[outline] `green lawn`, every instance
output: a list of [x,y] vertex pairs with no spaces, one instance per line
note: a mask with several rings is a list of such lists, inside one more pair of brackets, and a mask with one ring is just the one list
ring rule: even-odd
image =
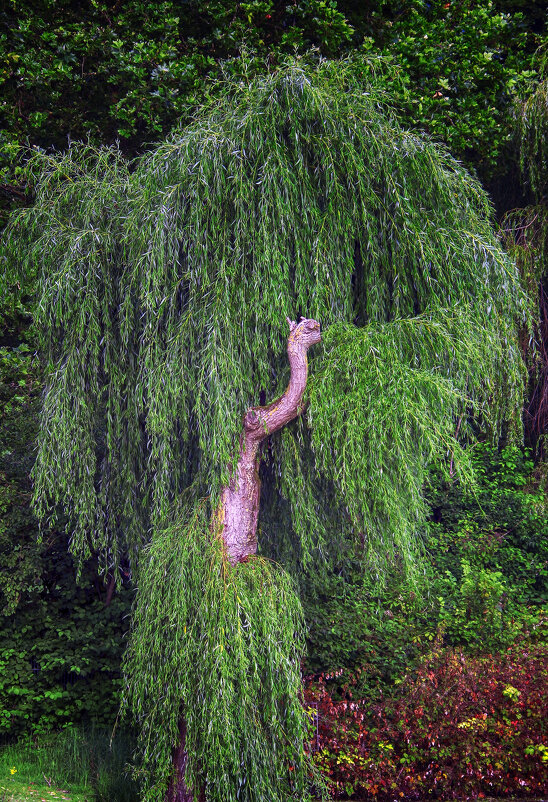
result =
[[89,791],[86,792],[68,791],[44,784],[32,782],[27,782],[22,779],[15,779],[11,777],[8,779],[0,779],[0,802],[53,802],[63,800],[70,802],[91,802],[92,796]]

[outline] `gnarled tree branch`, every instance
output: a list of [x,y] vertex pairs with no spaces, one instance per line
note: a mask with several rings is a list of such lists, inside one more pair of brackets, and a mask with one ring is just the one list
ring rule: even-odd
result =
[[229,485],[223,489],[219,511],[219,523],[229,560],[234,564],[257,552],[257,526],[260,496],[260,481],[258,471],[260,456],[260,446],[263,441],[302,413],[302,400],[308,376],[308,365],[307,352],[310,347],[321,340],[319,323],[312,319],[303,319],[297,324],[289,320],[290,332],[287,349],[291,370],[289,384],[282,396],[267,406],[252,407],[245,413],[243,421],[243,431],[240,437],[240,457]]

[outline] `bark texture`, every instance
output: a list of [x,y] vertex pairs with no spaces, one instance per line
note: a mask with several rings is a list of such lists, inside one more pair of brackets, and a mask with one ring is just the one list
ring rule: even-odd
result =
[[173,775],[169,785],[166,797],[166,802],[204,802],[204,795],[201,793],[197,796],[189,789],[185,781],[185,774],[187,762],[186,739],[186,728],[183,720],[179,724],[179,744],[173,751]]
[[[308,376],[308,348],[321,341],[320,324],[312,319],[302,319],[298,324],[289,320],[290,332],[287,349],[290,366],[290,378],[288,386],[280,398],[265,406],[252,407],[244,415],[239,457],[235,472],[228,486],[223,489],[216,524],[220,526],[228,558],[232,564],[245,560],[257,552],[257,528],[261,486],[259,477],[260,447],[263,441],[302,413],[302,400]],[[181,720],[179,744],[173,753],[173,777],[166,796],[166,802],[202,802],[203,795],[194,796],[185,783],[187,756],[185,745],[185,723]]]
[[260,447],[263,441],[302,413],[302,400],[308,376],[308,365],[307,352],[310,347],[321,340],[319,323],[312,319],[303,319],[297,324],[289,320],[290,328],[287,350],[291,369],[289,384],[282,396],[268,405],[249,408],[244,416],[242,433],[240,437],[240,454],[235,472],[228,486],[223,490],[219,512],[219,523],[222,528],[222,534],[229,560],[234,564],[256,553],[257,547],[257,527],[260,497],[260,481],[259,477]]

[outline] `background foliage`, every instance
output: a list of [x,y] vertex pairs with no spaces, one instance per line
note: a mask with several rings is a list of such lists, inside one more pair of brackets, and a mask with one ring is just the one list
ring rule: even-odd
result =
[[545,688],[548,665],[546,646],[519,645],[499,655],[468,656],[459,650],[441,649],[436,645],[414,672],[406,677],[396,693],[373,704],[354,696],[352,686],[347,686],[345,699],[333,703],[322,676],[307,688],[307,699],[317,720],[314,760],[332,780],[334,795],[344,797],[392,799],[396,796],[409,799],[422,799],[426,795],[440,793],[446,798],[537,795],[545,793],[548,783],[548,749],[546,745]]
[[380,692],[389,694],[408,669],[429,650],[439,636],[446,647],[462,647],[470,654],[481,652],[497,653],[524,638],[545,640],[548,585],[548,535],[546,527],[545,500],[542,477],[534,472],[532,460],[520,450],[510,446],[500,452],[484,445],[475,448],[474,461],[478,483],[473,490],[463,488],[457,481],[434,483],[429,499],[431,512],[425,541],[427,553],[423,566],[426,590],[419,594],[394,570],[383,588],[373,575],[364,572],[359,549],[343,553],[333,571],[316,564],[301,577],[301,593],[309,630],[309,645],[305,673],[332,675],[327,684],[334,699],[340,698],[344,686],[352,681],[354,698],[377,698]]
[[0,738],[12,737],[26,733],[46,732],[69,724],[87,721],[91,718],[103,725],[113,724],[120,700],[121,681],[120,662],[125,646],[124,638],[128,625],[129,602],[124,591],[119,593],[107,608],[104,604],[104,591],[97,579],[96,566],[91,566],[81,578],[79,586],[75,580],[75,571],[64,538],[37,547],[34,555],[37,574],[33,583],[28,585],[20,600],[16,611],[2,618],[0,632]]
[[548,89],[546,49],[546,44],[536,53],[536,63],[539,69],[539,80],[530,96],[516,105],[517,131],[519,142],[520,166],[529,204],[513,210],[507,214],[503,222],[506,245],[519,264],[521,273],[526,277],[530,286],[536,289],[538,309],[536,335],[538,346],[529,356],[529,402],[526,408],[524,418],[529,441],[538,451],[539,456],[543,453],[546,428],[548,424],[548,325],[547,283],[548,271],[548,211],[546,201],[546,191],[548,176],[546,137],[548,118],[546,114],[546,100]]

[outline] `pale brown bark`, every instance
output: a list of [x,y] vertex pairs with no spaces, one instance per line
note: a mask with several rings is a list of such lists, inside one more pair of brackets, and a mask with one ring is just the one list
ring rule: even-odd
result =
[[[240,445],[239,459],[230,483],[222,491],[220,505],[213,525],[219,527],[229,561],[233,564],[246,560],[257,552],[257,528],[261,486],[259,477],[260,447],[265,439],[301,414],[303,397],[308,377],[307,350],[321,339],[319,322],[311,319],[301,319],[300,323],[289,321],[290,331],[287,348],[290,367],[290,378],[288,386],[282,396],[269,405],[252,407],[244,414]],[[181,721],[179,746],[174,750],[173,761],[174,772],[165,802],[201,802],[200,797],[194,797],[187,787],[184,779],[187,757],[185,746],[185,724]]]
[[260,482],[258,470],[260,461],[260,447],[263,441],[302,413],[302,400],[308,376],[308,365],[307,352],[310,347],[321,340],[319,323],[311,319],[303,319],[297,324],[291,322],[287,350],[291,369],[289,384],[282,396],[267,406],[251,407],[244,416],[242,433],[240,437],[240,455],[233,477],[222,493],[218,519],[229,560],[234,564],[256,553],[257,547],[257,527],[260,497]]

